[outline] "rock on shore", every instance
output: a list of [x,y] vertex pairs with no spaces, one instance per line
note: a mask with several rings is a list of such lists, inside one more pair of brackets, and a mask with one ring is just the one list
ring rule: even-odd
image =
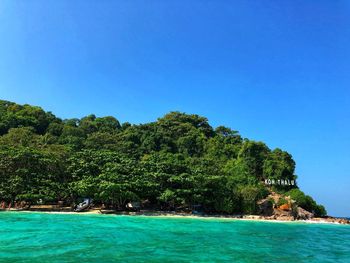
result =
[[[315,218],[315,214],[296,205],[295,201],[288,196],[287,197],[277,193],[271,192],[267,198],[261,200],[257,203],[259,208],[260,219],[273,220],[285,221],[304,220],[309,220],[314,222],[327,223],[350,224],[350,220],[342,218],[337,218],[328,216],[323,218]],[[278,206],[277,204],[279,204],[281,199],[284,199],[286,202]]]

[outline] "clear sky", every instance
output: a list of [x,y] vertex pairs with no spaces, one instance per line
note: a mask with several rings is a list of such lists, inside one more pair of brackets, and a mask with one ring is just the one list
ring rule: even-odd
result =
[[2,0],[0,4],[0,98],[20,103],[38,105],[62,118],[81,117],[94,112],[97,116],[113,115],[123,122],[139,123],[152,121],[170,111],[175,110],[207,116],[212,126],[224,125],[240,131],[242,136],[266,142],[270,148],[279,147],[290,152],[296,161],[299,187],[319,202],[324,204],[331,215],[350,217],[350,2],[345,0],[314,1],[310,0],[234,1],[162,1],[88,1],[54,1],[42,0],[24,1]]

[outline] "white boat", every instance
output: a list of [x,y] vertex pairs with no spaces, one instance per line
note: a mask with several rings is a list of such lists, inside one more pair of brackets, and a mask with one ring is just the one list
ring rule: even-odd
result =
[[89,209],[92,203],[92,199],[88,198],[85,198],[83,202],[79,203],[75,208],[74,210],[75,212],[79,212]]

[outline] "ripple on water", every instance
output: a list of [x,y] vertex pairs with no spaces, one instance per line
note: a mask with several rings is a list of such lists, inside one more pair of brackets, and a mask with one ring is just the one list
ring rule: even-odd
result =
[[350,262],[350,226],[259,222],[211,219],[170,218],[92,215],[28,213],[13,213],[2,212],[0,216],[0,262],[12,262],[16,261],[29,262],[120,262],[209,262],[322,262]]

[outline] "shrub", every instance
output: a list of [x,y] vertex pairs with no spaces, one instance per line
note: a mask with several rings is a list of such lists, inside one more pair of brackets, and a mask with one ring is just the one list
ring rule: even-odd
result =
[[242,202],[242,212],[246,214],[253,214],[257,213],[257,201],[264,198],[269,194],[268,190],[264,187],[260,185],[256,186],[250,185],[246,186],[245,186],[240,189],[240,194]]
[[288,200],[287,202],[286,198],[283,197],[279,199],[277,203],[278,208],[279,207],[283,205],[288,204]]
[[327,213],[325,209],[322,205],[318,205],[315,200],[311,197],[307,195],[306,195],[299,189],[293,189],[284,194],[287,196],[289,195],[296,203],[297,205],[306,210],[315,214],[315,216],[325,216]]

